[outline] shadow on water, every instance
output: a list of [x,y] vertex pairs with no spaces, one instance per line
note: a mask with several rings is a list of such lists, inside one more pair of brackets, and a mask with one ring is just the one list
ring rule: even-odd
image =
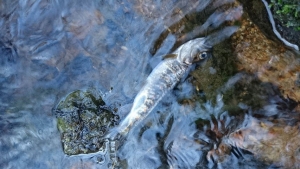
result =
[[[196,37],[207,36],[229,25],[240,25],[239,21],[233,22],[242,14],[237,11],[242,9],[232,0],[194,1],[147,1],[139,0],[117,1],[50,1],[42,0],[34,1],[0,0],[0,132],[0,151],[3,156],[0,160],[0,168],[171,168],[216,168],[220,167],[251,168],[267,167],[273,164],[284,164],[280,160],[278,153],[270,151],[270,147],[276,150],[285,148],[270,146],[264,147],[263,152],[258,147],[269,144],[277,137],[278,142],[289,139],[291,148],[297,147],[298,132],[297,102],[286,99],[280,93],[276,85],[261,81],[251,73],[242,73],[235,66],[236,61],[230,39],[214,46],[213,57],[200,67],[196,68],[184,82],[180,84],[161,101],[148,117],[132,130],[122,142],[111,140],[101,140],[97,134],[99,126],[93,124],[99,117],[91,113],[96,107],[98,115],[104,114],[101,124],[108,125],[113,112],[117,112],[119,116],[113,120],[123,119],[130,110],[133,99],[144,83],[153,65],[157,63],[154,58],[171,52],[183,43]],[[60,134],[62,121],[57,119],[59,104],[75,91],[86,91],[91,88],[97,91],[86,97],[82,92],[76,103],[84,100],[87,105],[74,104],[65,104],[70,107],[60,109],[75,113],[77,120],[70,130],[76,130],[71,137]],[[77,147],[79,151],[69,156],[64,154],[67,139],[88,147]],[[284,151],[288,156],[298,157],[296,151]],[[104,102],[95,101],[92,95],[100,96]],[[62,118],[69,116],[68,112],[60,114]],[[286,129],[291,132],[280,136]],[[89,147],[92,151],[84,154]],[[261,134],[269,136],[262,139]],[[287,161],[293,164],[299,161]],[[86,126],[92,126],[92,130]]]

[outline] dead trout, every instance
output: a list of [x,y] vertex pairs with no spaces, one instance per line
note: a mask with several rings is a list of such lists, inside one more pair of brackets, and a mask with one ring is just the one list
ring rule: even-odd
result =
[[196,38],[198,39],[191,40],[187,42],[182,45],[165,59],[156,66],[146,80],[145,84],[139,92],[135,98],[133,104],[131,111],[115,130],[108,134],[113,137],[118,134],[124,135],[128,133],[130,129],[147,116],[154,108],[165,95],[168,92],[173,89],[178,82],[186,75],[187,75],[193,63],[205,60],[208,56],[207,52],[212,48],[205,43],[206,39],[204,38]]

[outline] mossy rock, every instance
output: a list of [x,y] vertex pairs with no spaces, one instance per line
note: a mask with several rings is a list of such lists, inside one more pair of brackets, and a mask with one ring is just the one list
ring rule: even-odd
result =
[[200,98],[200,101],[204,103],[208,100],[213,101],[213,103],[215,99],[219,93],[218,92],[221,87],[228,81],[228,79],[238,72],[236,68],[236,58],[234,55],[230,45],[231,44],[230,39],[228,39],[223,42],[219,44],[214,46],[213,53],[213,57],[208,60],[203,66],[197,68],[195,71],[191,72],[191,75],[194,79],[193,83],[199,90],[203,92],[203,97]]
[[[294,0],[271,0],[266,0],[268,3],[275,22],[276,31],[277,30],[281,36],[283,38],[289,42],[296,45],[300,48],[300,31],[296,29],[300,26],[300,15],[296,10],[300,11],[300,1]],[[250,18],[253,23],[258,26],[260,30],[267,38],[272,40],[278,43],[282,43],[282,42],[273,31],[273,28],[271,24],[267,10],[262,0],[238,0],[242,3],[244,11]],[[293,5],[293,10],[289,10],[288,11],[289,5]],[[288,5],[284,9],[284,5]],[[290,14],[283,14],[287,12]]]
[[266,105],[270,97],[275,94],[279,94],[275,86],[274,86],[270,83],[266,83],[262,82],[256,78],[252,75],[248,74],[244,74],[242,78],[229,89],[223,92],[223,98],[225,106],[224,105],[224,110],[228,111],[231,115],[236,115],[243,111],[242,110],[241,105],[251,108],[251,110],[257,110],[261,109],[265,105]]
[[294,28],[296,30],[300,31],[300,2],[295,0],[270,0],[270,5],[269,5],[273,11],[274,17],[282,22],[285,26]]
[[103,136],[107,133],[108,129],[118,124],[119,116],[115,114],[113,107],[106,106],[100,95],[95,90],[91,90],[83,91],[78,90],[69,94],[64,100],[60,101],[54,111],[57,118],[57,126],[61,134],[61,138],[63,146],[64,153],[71,155],[86,153],[91,153],[99,151],[105,145],[104,142]]

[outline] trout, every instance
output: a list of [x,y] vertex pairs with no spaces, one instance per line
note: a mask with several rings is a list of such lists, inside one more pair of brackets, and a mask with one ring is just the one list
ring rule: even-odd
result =
[[191,40],[187,42],[182,45],[165,59],[156,66],[151,73],[147,78],[145,84],[135,97],[132,108],[130,112],[115,130],[112,131],[109,135],[114,137],[118,134],[125,135],[128,133],[131,128],[135,126],[147,116],[155,107],[164,96],[168,92],[174,88],[189,72],[193,64],[194,63],[202,61],[206,59],[208,55],[207,52],[211,50],[211,46],[205,44],[206,38],[196,38],[198,39]]

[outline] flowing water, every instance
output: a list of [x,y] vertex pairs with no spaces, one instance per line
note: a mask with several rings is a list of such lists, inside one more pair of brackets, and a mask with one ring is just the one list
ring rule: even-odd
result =
[[[289,122],[281,122],[279,127],[272,128],[277,119],[269,119],[283,112],[294,112],[295,103],[282,98],[277,89],[272,90],[272,84],[264,83],[245,72],[239,72],[240,68],[230,67],[229,71],[224,69],[233,62],[233,54],[227,51],[231,47],[227,40],[216,48],[214,54],[221,57],[226,63],[211,59],[168,94],[164,98],[146,119],[137,126],[122,140],[107,140],[103,149],[95,153],[70,155],[64,153],[54,108],[71,92],[92,88],[99,92],[106,105],[114,105],[121,121],[130,110],[134,98],[152,69],[161,59],[162,55],[170,53],[185,41],[201,36],[205,36],[224,27],[224,21],[236,21],[241,15],[242,6],[232,5],[233,0],[194,0],[190,1],[180,0],[149,1],[139,0],[90,0],[86,1],[76,0],[0,0],[0,154],[0,168],[131,168],[254,168],[267,167],[279,162],[277,157],[264,160],[255,157],[258,151],[242,145],[249,143],[238,140],[242,132],[256,131],[252,137],[260,139],[259,130],[264,127],[264,134],[269,133],[269,129],[283,132],[288,123],[293,130],[295,140],[298,136],[297,122],[289,123],[292,115],[281,117]],[[269,125],[259,125],[262,116],[269,120]],[[235,95],[236,90],[232,86],[245,91]],[[287,104],[278,108],[278,102]],[[250,93],[260,91],[258,96]],[[253,116],[257,111],[261,116]],[[226,2],[231,5],[222,7]],[[213,76],[213,79],[207,80],[209,76]],[[297,153],[294,158],[300,158]],[[300,161],[294,160],[295,165]],[[266,113],[261,115],[262,110]]]

